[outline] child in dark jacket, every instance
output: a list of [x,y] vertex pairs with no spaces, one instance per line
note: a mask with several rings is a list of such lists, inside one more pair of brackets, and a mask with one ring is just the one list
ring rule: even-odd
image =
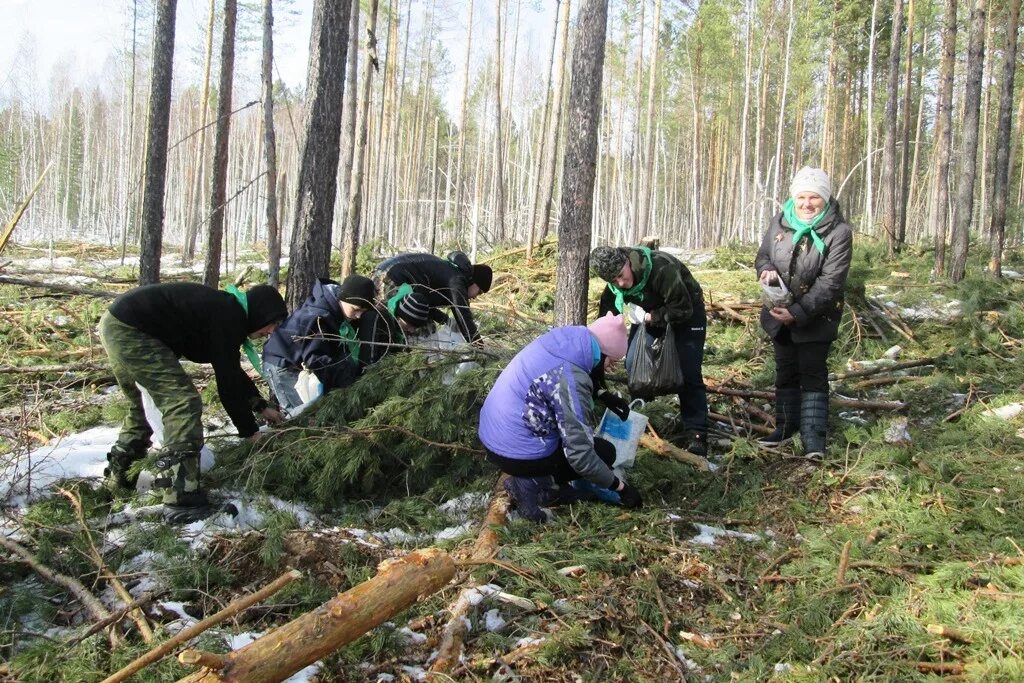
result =
[[139,287],[118,297],[100,319],[99,334],[117,382],[130,404],[120,436],[108,455],[107,482],[114,487],[135,486],[128,474],[130,465],[145,456],[152,434],[143,407],[139,385],[146,389],[163,416],[164,438],[154,487],[163,491],[163,501],[170,521],[192,521],[209,514],[210,508],[199,481],[199,453],[203,443],[202,402],[196,388],[179,363],[179,358],[213,365],[220,400],[242,438],[253,437],[258,429],[253,413],[259,414],[270,423],[281,420],[279,412],[269,407],[240,365],[240,346],[271,333],[288,313],[278,290],[263,284],[245,291],[220,291],[195,283],[169,283]]

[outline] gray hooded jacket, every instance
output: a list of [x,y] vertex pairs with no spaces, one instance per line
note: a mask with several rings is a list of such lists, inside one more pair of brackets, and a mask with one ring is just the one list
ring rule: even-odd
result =
[[[819,252],[808,235],[794,245],[792,238],[793,232],[780,212],[773,218],[760,246],[755,263],[758,276],[766,270],[776,270],[794,296],[794,302],[788,309],[796,321],[790,327],[791,338],[795,343],[832,341],[837,337],[844,304],[844,291],[852,256],[852,228],[845,222],[838,204],[833,198],[825,209],[826,214],[815,230],[825,243],[824,253]],[[769,314],[767,307],[763,307],[760,316],[761,325],[773,339],[784,326]]]

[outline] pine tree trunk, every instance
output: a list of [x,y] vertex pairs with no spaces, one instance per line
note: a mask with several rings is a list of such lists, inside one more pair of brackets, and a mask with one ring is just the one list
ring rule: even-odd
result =
[[124,197],[123,216],[122,220],[121,265],[124,265],[127,246],[128,236],[132,226],[133,205],[132,198],[133,193],[132,182],[134,175],[134,154],[135,146],[134,141],[135,107],[136,45],[138,10],[138,0],[132,0],[132,44],[130,58],[130,71],[127,84],[128,96],[127,120],[128,119],[127,149],[122,152],[125,159]]
[[641,184],[639,216],[635,231],[638,239],[650,233],[651,205],[655,193],[654,174],[654,145],[655,131],[654,112],[659,52],[659,38],[662,4],[662,0],[656,0],[654,22],[652,34],[651,62],[648,78],[647,106],[644,145],[644,175]]
[[586,0],[579,13],[572,69],[573,77],[569,95],[567,128],[569,132],[566,145],[563,175],[555,301],[555,325],[583,324],[586,319],[589,257],[593,195],[598,138],[608,5],[608,0]]
[[209,0],[202,93],[200,105],[199,141],[192,182],[193,186],[192,200],[189,209],[182,255],[182,265],[190,265],[194,261],[196,240],[199,233],[201,197],[205,166],[207,117],[209,106],[209,87],[212,56],[213,34],[215,18],[215,0]]
[[874,234],[874,203],[873,188],[874,128],[874,97],[873,97],[875,81],[874,65],[875,61],[875,48],[876,18],[879,0],[873,0],[870,25],[867,84],[867,122],[865,168],[865,227],[870,234]]
[[952,95],[954,71],[957,22],[957,0],[946,0],[945,4],[942,35],[942,54],[940,70],[936,125],[938,131],[937,136],[935,190],[935,257],[934,272],[941,277],[945,272],[945,262],[946,240],[949,212],[948,207],[948,184],[952,139]]
[[885,109],[885,126],[881,175],[882,207],[882,226],[887,239],[890,256],[899,250],[896,225],[898,210],[897,205],[896,182],[897,152],[896,148],[898,104],[898,89],[900,74],[900,53],[903,16],[903,0],[894,0]]
[[160,278],[160,263],[164,222],[164,200],[167,159],[175,28],[176,0],[158,0],[153,49],[153,60],[150,96],[146,153],[146,166],[142,213],[142,230],[139,278],[139,285],[158,283]]
[[263,93],[263,117],[264,149],[266,168],[265,184],[266,188],[265,217],[267,228],[268,258],[268,282],[273,287],[278,287],[280,275],[281,243],[280,226],[278,222],[277,181],[277,158],[272,71],[273,51],[273,0],[263,0],[263,35],[261,69]]
[[984,46],[986,19],[986,0],[976,0],[972,11],[968,51],[968,59],[965,76],[966,82],[964,101],[963,133],[959,179],[951,242],[952,258],[950,266],[950,280],[958,283],[965,276],[969,242],[969,233],[973,215],[975,181],[977,162],[979,123],[984,57]]
[[[529,218],[527,240],[527,259],[532,258],[535,235],[535,228],[541,192],[541,180],[543,172],[547,138],[547,131],[551,114],[553,96],[552,87],[554,76],[554,66],[559,30],[558,19],[552,32],[552,38],[550,54],[547,70],[548,77],[545,92],[545,100],[537,144],[536,169],[532,195],[530,204],[531,208]],[[556,5],[560,14],[562,0],[556,0]]]
[[563,0],[559,20],[561,28],[559,67],[556,72],[553,86],[552,117],[549,127],[545,134],[547,135],[545,169],[540,184],[542,196],[536,226],[534,233],[538,235],[538,241],[543,241],[548,235],[558,153],[558,144],[564,100],[564,81],[568,52],[568,31],[571,0]]
[[912,115],[911,104],[913,64],[913,45],[915,4],[914,0],[909,0],[907,13],[906,26],[907,35],[906,44],[906,66],[904,74],[903,123],[901,138],[902,142],[901,169],[897,186],[897,196],[899,205],[895,229],[897,249],[906,242],[906,220],[908,208],[910,179],[909,174],[911,154],[910,133]]
[[504,56],[502,46],[503,42],[502,38],[504,18],[503,0],[496,0],[497,25],[495,62],[496,66],[495,99],[496,104],[495,117],[494,163],[495,217],[494,233],[500,240],[504,235],[505,220],[504,171],[504,164],[502,130],[503,107],[502,103],[503,75],[503,66]]
[[214,145],[214,152],[207,247],[205,257],[204,282],[207,286],[217,288],[219,284],[225,217],[226,189],[227,184],[234,59],[234,48],[237,12],[237,0],[225,0],[224,11],[224,24],[221,47],[217,121]]
[[359,113],[359,126],[356,134],[354,156],[350,181],[348,188],[349,198],[347,205],[348,212],[346,218],[341,267],[343,277],[355,272],[362,223],[363,205],[363,189],[368,129],[369,108],[371,92],[372,76],[377,67],[376,37],[375,33],[378,8],[378,0],[370,0],[370,12],[367,27],[367,40],[363,79],[358,99]]
[[[357,82],[359,31],[359,4],[357,3],[350,14],[349,41],[346,81],[351,86],[344,91],[342,107],[343,125],[341,140],[341,155],[338,176],[338,213],[343,219],[347,216],[351,193],[350,189],[356,136],[357,114]],[[347,220],[341,227],[340,234],[335,238],[344,255],[344,247],[350,232]],[[346,270],[343,256],[341,278],[349,274]]]
[[1006,212],[1011,141],[1010,141],[1012,117],[1015,70],[1017,55],[1017,36],[1021,4],[1021,0],[1009,0],[1008,15],[998,124],[996,135],[996,159],[993,182],[993,205],[990,229],[991,243],[991,258],[989,268],[992,276],[1002,278],[1001,266],[1005,232]]
[[353,11],[351,0],[315,0],[310,42],[303,149],[296,196],[294,225],[291,240],[287,295],[288,308],[295,310],[309,294],[316,279],[328,276],[338,166],[341,111],[344,87],[344,69],[348,39],[349,12]]

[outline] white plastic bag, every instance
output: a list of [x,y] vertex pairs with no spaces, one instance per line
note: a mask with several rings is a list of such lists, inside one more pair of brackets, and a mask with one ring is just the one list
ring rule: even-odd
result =
[[781,277],[776,276],[775,280],[775,284],[770,285],[762,283],[762,299],[765,305],[772,307],[787,307],[793,303],[793,298],[790,291]]
[[[409,345],[424,349],[441,351],[442,353],[427,353],[426,360],[431,362],[445,358],[449,355],[443,352],[457,350],[468,346],[466,339],[456,327],[452,319],[445,325],[439,327],[432,333],[423,337],[409,338]],[[446,386],[453,383],[455,376],[472,369],[478,368],[479,364],[474,361],[463,361],[444,375],[442,381]]]
[[319,398],[323,393],[323,384],[312,371],[303,368],[299,373],[295,386],[296,392],[304,403],[302,404],[307,404]]
[[645,431],[648,423],[648,417],[634,409],[635,404],[645,405],[642,400],[636,399],[630,405],[631,409],[628,418],[624,421],[607,408],[595,435],[612,443],[616,449],[616,459],[613,465],[614,469],[619,470],[628,469],[634,465],[639,442]]

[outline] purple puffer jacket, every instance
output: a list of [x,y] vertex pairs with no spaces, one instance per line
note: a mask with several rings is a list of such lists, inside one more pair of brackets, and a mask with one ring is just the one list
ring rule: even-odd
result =
[[523,348],[502,372],[485,400],[480,416],[479,437],[488,450],[504,457],[521,460],[533,460],[549,456],[561,445],[572,468],[585,479],[606,488],[614,483],[614,473],[595,453],[593,438],[593,384],[589,374],[594,366],[594,337],[584,326],[567,326],[552,329]]

